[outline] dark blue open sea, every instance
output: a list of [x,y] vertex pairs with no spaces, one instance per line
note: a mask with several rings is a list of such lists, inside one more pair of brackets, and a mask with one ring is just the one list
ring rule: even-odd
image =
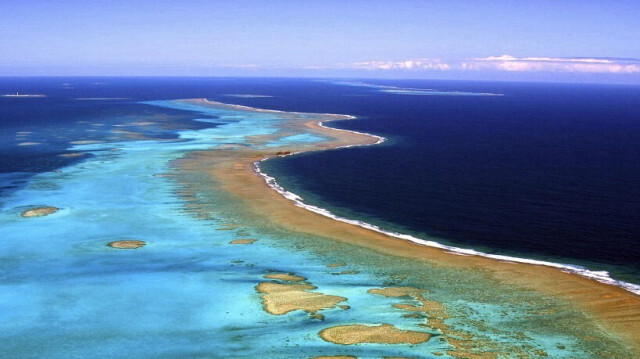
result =
[[[355,120],[336,122],[329,126],[378,134],[389,139],[382,145],[322,152],[276,159],[263,163],[263,170],[276,178],[286,189],[301,195],[307,203],[323,207],[341,216],[363,220],[394,231],[432,238],[450,245],[493,253],[582,265],[590,269],[610,271],[614,277],[640,284],[640,86],[391,80],[340,81],[296,79],[167,78],[0,78],[0,93],[46,93],[47,98],[0,98],[0,166],[3,194],[19,188],[34,173],[50,171],[83,158],[63,156],[73,139],[105,136],[95,124],[100,118],[121,119],[123,126],[158,115],[158,109],[139,101],[203,97],[218,101],[279,110],[357,115]],[[171,126],[137,128],[153,138],[173,138],[176,129],[201,128],[212,124],[195,123],[176,109]],[[271,97],[238,97],[237,95],[263,95]],[[33,141],[47,146],[28,145]]]
[[[310,154],[273,160],[263,166],[286,188],[303,196],[306,202],[325,207],[342,216],[360,219],[389,229],[422,237],[426,234],[448,244],[488,252],[585,266],[591,269],[611,271],[614,277],[638,283],[640,275],[640,87],[578,84],[486,83],[425,81],[363,81],[372,84],[410,90],[384,91],[385,87],[363,86],[326,87],[317,85],[306,90],[295,105],[277,101],[277,109],[343,113],[358,116],[357,120],[330,124],[337,127],[386,136],[390,140],[383,145]],[[415,91],[416,88],[458,92],[443,94]],[[475,93],[500,94],[504,96],[474,96]]]

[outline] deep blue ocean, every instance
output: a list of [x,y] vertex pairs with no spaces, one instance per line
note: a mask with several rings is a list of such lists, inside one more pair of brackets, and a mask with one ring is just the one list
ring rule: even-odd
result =
[[[139,101],[203,97],[218,101],[286,111],[337,113],[358,116],[355,120],[335,122],[329,126],[372,133],[388,138],[382,145],[321,152],[270,160],[261,167],[287,189],[301,195],[307,203],[324,207],[342,216],[363,220],[395,231],[436,238],[443,243],[495,253],[583,265],[591,269],[608,270],[617,278],[640,283],[640,86],[396,80],[363,80],[356,82],[298,79],[166,78],[0,78],[0,93],[34,93],[48,95],[43,98],[0,98],[0,167],[3,195],[19,187],[34,173],[54,170],[83,157],[63,157],[73,140],[104,137],[96,120],[121,121],[123,125],[162,113],[172,115],[171,126],[146,126],[143,131],[152,138],[174,138],[176,130],[216,125],[209,123],[194,123],[186,112],[145,105]],[[272,97],[236,97],[240,94],[263,95]],[[472,94],[496,94],[501,96],[476,96]],[[44,145],[23,145],[33,141]]]

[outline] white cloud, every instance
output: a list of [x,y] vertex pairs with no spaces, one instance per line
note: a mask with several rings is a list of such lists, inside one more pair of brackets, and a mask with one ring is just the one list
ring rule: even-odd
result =
[[411,60],[395,61],[372,61],[358,62],[346,64],[339,64],[334,67],[338,68],[358,69],[367,70],[436,70],[445,71],[451,69],[451,65],[443,62],[438,59],[409,59]]
[[338,64],[330,66],[308,66],[307,69],[325,70],[330,69],[373,70],[385,71],[389,70],[412,71],[478,71],[482,70],[512,72],[558,72],[581,73],[640,73],[640,59],[592,58],[530,57],[519,58],[509,55],[503,55],[446,62],[439,59],[431,59],[427,58],[396,61],[368,61]]
[[253,64],[228,64],[226,65],[221,65],[220,67],[226,68],[245,69],[259,69],[263,67],[261,65]]
[[527,57],[519,58],[508,55],[503,55],[499,56],[492,56],[484,58],[475,58],[461,62],[461,68],[465,70],[492,70],[516,72],[534,71],[541,72],[574,72],[597,73],[640,73],[640,60],[634,59],[594,58],[567,58],[545,57]]

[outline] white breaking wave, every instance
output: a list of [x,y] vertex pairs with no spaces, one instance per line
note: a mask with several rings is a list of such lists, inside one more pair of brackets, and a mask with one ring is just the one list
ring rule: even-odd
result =
[[[545,261],[501,255],[484,253],[476,250],[446,245],[430,240],[426,240],[409,235],[386,230],[372,224],[365,222],[346,218],[338,216],[326,209],[304,203],[303,198],[296,194],[286,190],[272,177],[265,173],[260,168],[259,163],[270,158],[266,158],[254,163],[254,171],[264,179],[267,185],[295,204],[297,206],[335,220],[357,226],[393,237],[409,241],[420,245],[438,248],[457,255],[467,255],[480,256],[501,261],[545,266],[556,268],[562,271],[593,279],[599,282],[620,287],[635,294],[640,295],[640,285],[618,280],[611,278],[607,271],[593,271],[577,265],[564,264]],[[334,130],[367,135],[377,138],[378,140],[375,144],[383,143],[386,139],[383,137],[361,132],[339,129],[324,126],[321,122],[317,122],[319,126],[333,129]],[[345,148],[357,146],[368,146],[366,145],[346,145],[338,148]],[[294,152],[289,155],[293,155],[301,152]]]
[[[325,126],[322,121],[320,121],[316,123],[318,127],[327,128],[331,129],[331,130],[350,133],[361,135],[366,135],[377,139],[377,142],[370,145],[375,145],[380,144],[386,141],[386,138],[372,134],[359,132],[350,130],[340,129]],[[338,147],[336,148],[345,148],[361,146],[366,146],[368,145],[363,145],[355,144],[353,145],[349,145]],[[355,117],[353,116],[347,116],[347,119],[355,119]]]

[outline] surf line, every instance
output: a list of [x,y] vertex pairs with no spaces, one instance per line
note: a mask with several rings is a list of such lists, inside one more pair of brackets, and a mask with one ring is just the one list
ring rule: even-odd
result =
[[[362,221],[350,219],[338,216],[326,209],[304,203],[302,197],[285,189],[277,182],[275,178],[262,171],[259,163],[273,158],[268,157],[252,163],[254,172],[264,179],[267,185],[287,199],[293,202],[296,206],[317,214],[342,222],[370,230],[392,237],[409,241],[421,245],[440,249],[453,254],[467,256],[480,256],[500,261],[544,266],[555,268],[562,271],[595,280],[602,283],[619,287],[640,296],[640,285],[611,278],[608,271],[594,271],[580,266],[567,264],[495,254],[490,254],[471,249],[445,245],[435,241],[427,240],[409,235],[386,230],[375,225]],[[369,144],[356,144],[336,147],[332,149],[375,145],[385,142],[387,138],[367,133],[328,127],[320,121],[315,124],[321,127],[333,130],[371,136],[378,139],[377,143]],[[288,154],[287,156],[303,153],[299,151]],[[356,117],[348,116],[351,120]]]

